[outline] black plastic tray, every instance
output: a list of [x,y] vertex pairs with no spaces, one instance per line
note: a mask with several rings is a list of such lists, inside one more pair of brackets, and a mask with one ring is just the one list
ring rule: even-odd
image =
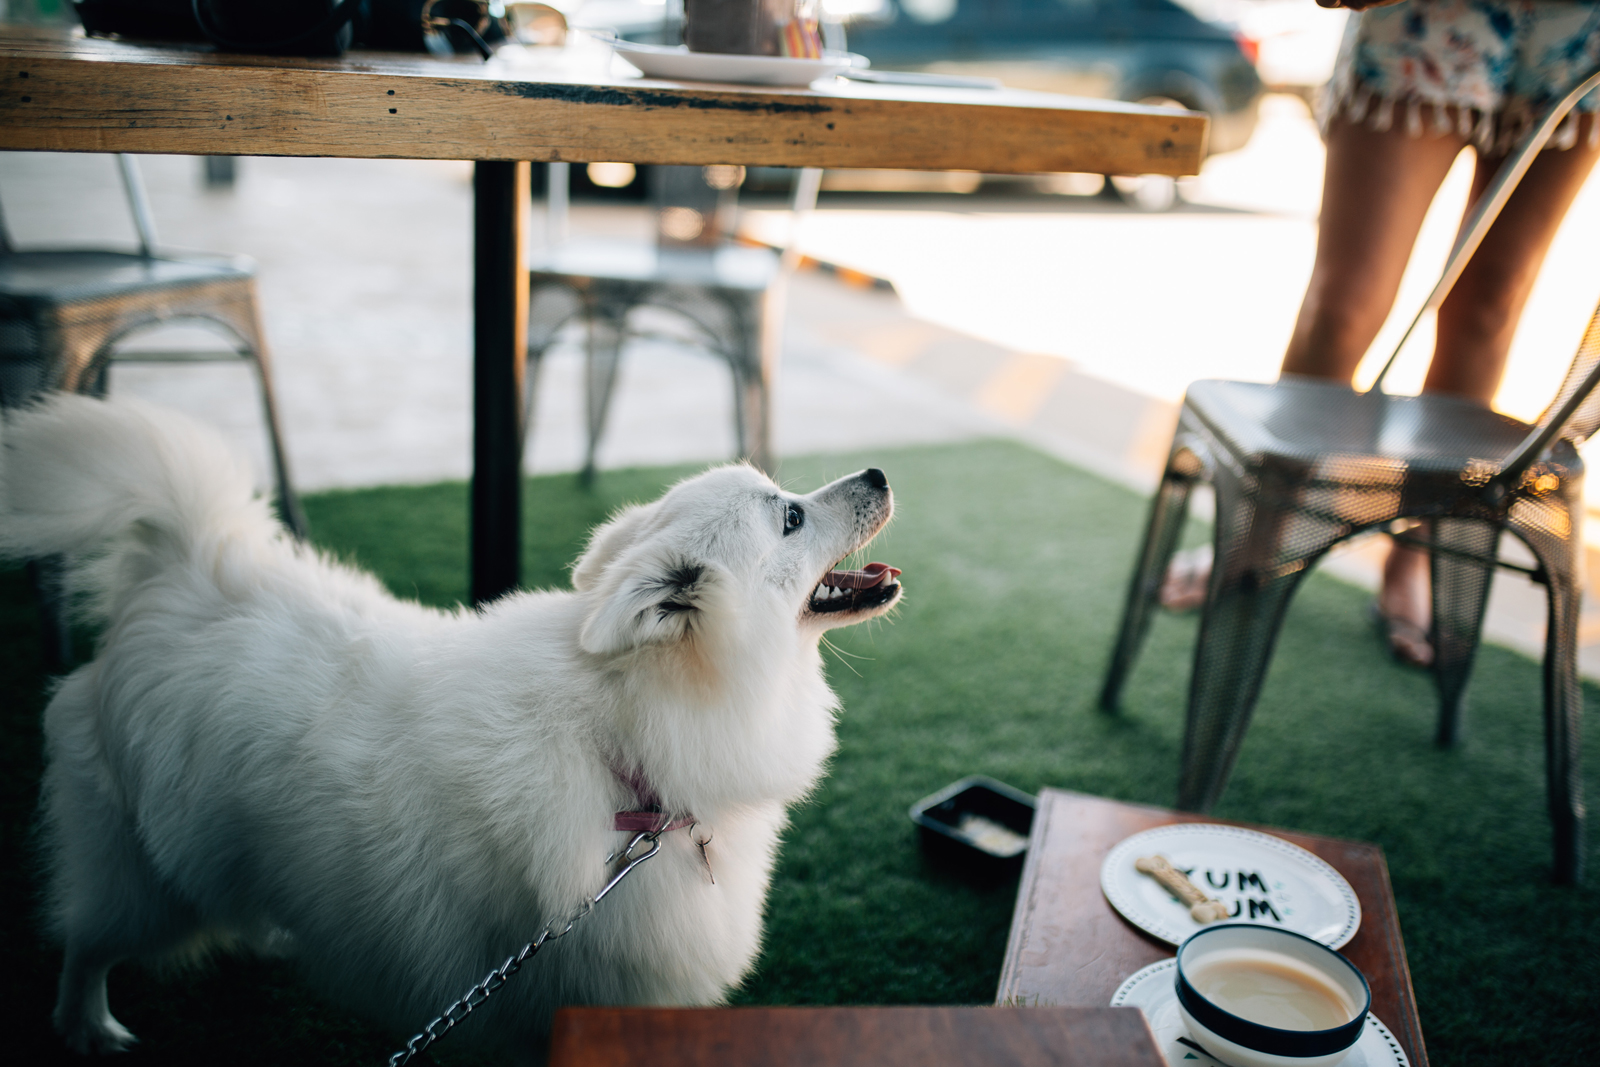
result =
[[919,828],[922,846],[931,860],[979,872],[1020,872],[1035,811],[1034,798],[1011,786],[982,775],[969,776],[912,805],[909,815]]

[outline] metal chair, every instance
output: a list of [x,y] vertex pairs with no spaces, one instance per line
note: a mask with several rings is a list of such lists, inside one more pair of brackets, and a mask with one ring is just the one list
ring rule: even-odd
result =
[[[586,329],[586,386],[587,444],[583,478],[591,480],[623,349],[630,338],[663,337],[695,346],[726,362],[733,377],[735,431],[739,455],[766,469],[771,465],[771,391],[781,352],[782,281],[799,256],[792,245],[781,255],[765,248],[742,247],[728,241],[742,168],[665,166],[652,168],[655,243],[583,241],[563,243],[566,164],[551,164],[548,197],[553,245],[531,263],[525,411],[532,413],[539,363],[567,323],[581,319]],[[795,222],[815,205],[821,170],[800,170],[793,205]],[[643,321],[643,308],[669,312],[668,321],[682,328],[668,331]]]
[[[1202,380],[1190,386],[1132,579],[1099,704],[1114,709],[1150,623],[1195,482],[1211,482],[1216,496],[1214,559],[1191,677],[1178,806],[1205,812],[1219,799],[1238,754],[1287,605],[1301,579],[1332,544],[1406,517],[1430,520],[1434,673],[1440,702],[1437,742],[1447,746],[1457,741],[1464,693],[1473,666],[1501,533],[1507,529],[1527,544],[1539,564],[1530,575],[1547,587],[1549,608],[1544,673],[1548,800],[1554,835],[1555,879],[1581,881],[1584,809],[1579,759],[1582,698],[1576,667],[1583,464],[1575,448],[1600,427],[1600,314],[1597,309],[1557,396],[1532,426],[1455,397],[1385,395],[1380,389],[1394,356],[1366,394],[1320,380],[1286,378],[1273,384]],[[1481,199],[1457,241],[1441,280],[1411,326],[1440,304],[1529,165],[1567,111],[1600,81],[1600,69],[1583,81],[1525,136]]]
[[[254,265],[244,257],[157,253],[151,211],[134,158],[122,154],[116,158],[140,244],[138,253],[96,249],[14,250],[0,217],[0,407],[24,405],[45,392],[57,390],[104,394],[109,362],[190,362],[245,359],[255,369],[269,442],[281,515],[294,536],[305,538],[306,522],[290,478],[272,386],[270,362],[256,299]],[[206,322],[228,333],[236,345],[224,351],[128,351],[119,347],[132,336],[153,327],[179,321]],[[57,666],[70,658],[64,621],[61,617],[58,566],[47,562],[36,567],[47,621],[47,657]]]

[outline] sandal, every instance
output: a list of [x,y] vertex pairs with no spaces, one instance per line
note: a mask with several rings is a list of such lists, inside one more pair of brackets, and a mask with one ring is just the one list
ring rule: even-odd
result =
[[1434,660],[1434,652],[1429,631],[1407,620],[1385,614],[1375,599],[1369,603],[1367,612],[1392,656],[1401,663],[1424,669],[1431,668]]
[[1204,545],[1176,553],[1171,560],[1165,573],[1158,595],[1158,602],[1165,609],[1179,613],[1197,610],[1204,603],[1213,566],[1213,548],[1209,545]]

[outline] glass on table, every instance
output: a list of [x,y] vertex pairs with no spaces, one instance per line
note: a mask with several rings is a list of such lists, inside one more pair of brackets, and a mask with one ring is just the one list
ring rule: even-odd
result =
[[820,3],[816,0],[685,0],[684,42],[691,51],[814,58],[821,56],[819,23]]

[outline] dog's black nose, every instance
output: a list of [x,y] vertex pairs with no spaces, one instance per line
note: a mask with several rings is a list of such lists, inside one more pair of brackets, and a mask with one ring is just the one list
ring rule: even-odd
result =
[[882,471],[876,468],[870,468],[863,471],[860,477],[872,488],[880,490],[887,488],[888,482]]

